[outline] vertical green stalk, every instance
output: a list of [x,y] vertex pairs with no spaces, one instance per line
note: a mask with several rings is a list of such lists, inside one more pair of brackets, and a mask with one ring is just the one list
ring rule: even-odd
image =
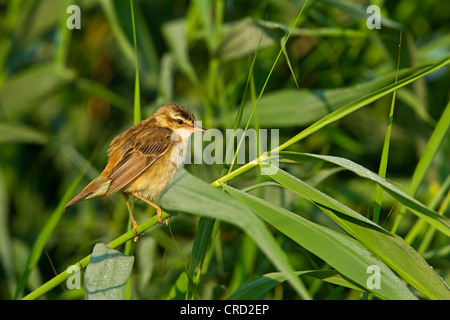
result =
[[133,0],[130,0],[131,16],[132,20],[133,36],[134,43],[135,61],[135,75],[136,73],[135,80],[135,85],[134,106],[134,124],[140,123],[141,119],[140,96],[139,75],[138,59],[137,48],[137,40],[135,26],[135,22],[133,6]]
[[[387,128],[384,142],[380,164],[378,175],[383,178],[385,178],[387,169],[388,156],[389,152],[390,138],[392,126],[394,111],[395,100],[397,91],[395,90],[393,93]],[[381,205],[383,189],[377,183],[376,188],[376,194],[374,204],[373,221],[378,224],[381,209]],[[399,66],[400,60],[401,46],[402,34],[402,30],[400,30],[399,48],[395,81],[397,84],[398,78]]]
[[[135,64],[135,83],[134,106],[134,124],[140,123],[141,119],[140,95],[139,74],[138,58],[137,47],[137,40],[136,33],[134,12],[133,5],[133,0],[130,0],[130,4],[132,24],[133,38],[134,42]],[[127,281],[125,294],[124,299],[128,301],[131,297],[131,276]],[[124,252],[125,255],[130,255],[131,251],[131,241],[127,241],[125,245]],[[131,215],[128,222],[128,229],[131,229]],[[131,206],[133,207],[134,203],[131,200]]]

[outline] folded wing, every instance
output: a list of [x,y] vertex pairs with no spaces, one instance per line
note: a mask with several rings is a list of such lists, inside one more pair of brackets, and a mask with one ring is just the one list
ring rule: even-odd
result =
[[134,142],[124,154],[111,171],[108,177],[111,181],[107,190],[101,199],[103,200],[120,190],[136,178],[159,158],[166,153],[171,145],[171,138],[172,130],[162,127],[155,127],[141,133],[136,137]]

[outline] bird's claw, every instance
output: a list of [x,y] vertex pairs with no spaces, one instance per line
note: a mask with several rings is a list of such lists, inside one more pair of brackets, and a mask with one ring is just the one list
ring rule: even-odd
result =
[[167,228],[168,225],[169,217],[168,217],[164,219],[162,219],[161,214],[161,213],[159,210],[157,213],[157,218],[160,224],[164,224]]
[[136,243],[138,241],[139,237],[145,234],[145,232],[138,233],[137,230],[137,225],[135,225],[134,227],[133,225],[132,231],[134,232],[135,236],[133,240]]

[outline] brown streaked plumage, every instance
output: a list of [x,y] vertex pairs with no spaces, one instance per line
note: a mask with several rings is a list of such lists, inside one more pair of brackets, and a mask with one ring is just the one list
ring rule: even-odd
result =
[[194,124],[196,120],[193,114],[181,105],[175,104],[169,104],[158,109],[153,116],[132,127],[115,138],[111,143],[108,153],[108,163],[100,175],[86,186],[82,191],[66,204],[65,209],[79,201],[95,197],[102,196],[101,201],[121,190],[125,200],[132,220],[133,230],[136,234],[135,241],[137,241],[138,235],[136,230],[138,225],[133,216],[129,200],[130,194],[148,203],[156,209],[159,222],[162,222],[161,215],[161,209],[151,201],[159,198],[172,179],[175,172],[181,165],[190,135],[195,131],[206,131]]

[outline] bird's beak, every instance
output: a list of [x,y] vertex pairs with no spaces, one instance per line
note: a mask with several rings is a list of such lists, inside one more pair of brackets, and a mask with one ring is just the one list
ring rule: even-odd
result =
[[194,132],[196,131],[200,131],[204,132],[208,131],[203,128],[197,125],[195,125],[192,127],[191,128]]

